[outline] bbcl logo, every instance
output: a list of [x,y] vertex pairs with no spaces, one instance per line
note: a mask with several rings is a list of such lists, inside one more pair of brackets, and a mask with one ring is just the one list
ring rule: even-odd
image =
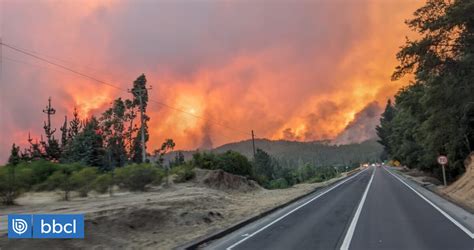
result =
[[27,215],[21,214],[23,215],[8,215],[8,238],[84,238],[84,216],[77,214],[41,214]]

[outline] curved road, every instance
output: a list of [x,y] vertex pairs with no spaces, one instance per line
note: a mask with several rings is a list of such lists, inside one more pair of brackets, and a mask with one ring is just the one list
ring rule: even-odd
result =
[[343,180],[302,200],[292,204],[238,230],[206,246],[207,249],[365,249],[474,249],[473,233],[448,215],[443,215],[444,211],[440,211],[432,205],[398,177],[384,168],[370,168]]

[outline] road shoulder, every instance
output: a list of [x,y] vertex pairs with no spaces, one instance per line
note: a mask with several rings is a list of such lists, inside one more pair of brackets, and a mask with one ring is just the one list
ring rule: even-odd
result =
[[421,185],[417,182],[408,177],[404,174],[394,169],[385,168],[386,170],[402,179],[407,184],[411,187],[450,216],[471,232],[471,238],[474,231],[474,215],[461,207],[449,201],[425,187]]

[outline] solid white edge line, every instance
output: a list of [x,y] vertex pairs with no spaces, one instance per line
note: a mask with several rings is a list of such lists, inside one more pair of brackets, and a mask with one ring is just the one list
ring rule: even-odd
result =
[[403,180],[401,178],[394,174],[389,170],[384,168],[385,170],[386,171],[405,185],[429,204],[432,206],[454,224],[468,235],[472,239],[474,239],[474,233],[473,233],[468,229],[461,224],[440,208],[424,196],[417,191]]
[[376,168],[374,168],[373,172],[368,184],[362,197],[359,203],[358,207],[344,238],[343,242],[340,248],[342,250],[347,250],[349,247],[359,218],[366,199],[368,193],[375,174]]
[[278,218],[263,227],[237,242],[225,249],[229,250],[233,249],[235,247],[245,241],[274,224],[279,221],[286,217],[297,210],[315,200],[332,190],[341,185],[354,178],[360,174],[366,171],[367,169],[364,170],[342,181],[330,188],[314,197],[308,201],[304,203],[290,211]]

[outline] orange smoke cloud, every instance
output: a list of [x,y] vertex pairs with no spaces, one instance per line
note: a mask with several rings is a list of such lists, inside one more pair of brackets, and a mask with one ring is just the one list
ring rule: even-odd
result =
[[[176,108],[172,109],[153,102],[148,104],[150,118],[150,149],[158,147],[165,138],[174,138],[179,149],[207,148],[236,140],[249,139],[250,130],[255,130],[258,137],[307,141],[336,138],[341,135],[367,105],[374,102],[384,104],[405,82],[390,82],[390,76],[396,64],[395,54],[409,32],[403,21],[422,3],[415,1],[349,1],[255,2],[192,2],[187,3],[117,2],[70,2],[59,5],[54,2],[8,2],[4,3],[2,36],[5,42],[22,47],[126,90],[137,76],[144,72],[153,88],[150,92],[150,98]],[[41,133],[41,124],[45,118],[41,111],[48,97],[52,96],[56,109],[55,124],[58,128],[63,122],[63,115],[71,116],[73,108],[77,106],[82,117],[100,114],[117,97],[130,97],[128,93],[79,76],[4,48],[4,56],[28,62],[27,64],[2,60],[2,84],[5,90],[1,96],[2,116],[2,137],[0,158],[5,159],[11,144],[30,131],[37,135]],[[24,98],[26,92],[34,95]],[[20,33],[16,32],[20,27],[24,30]]]

